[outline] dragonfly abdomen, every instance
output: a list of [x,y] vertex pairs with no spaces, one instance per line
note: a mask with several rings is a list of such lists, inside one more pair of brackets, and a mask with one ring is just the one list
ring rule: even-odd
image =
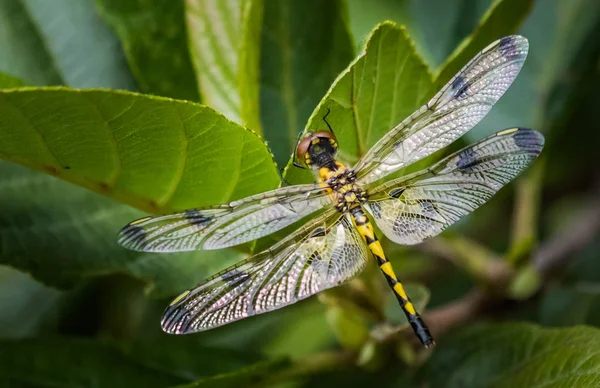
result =
[[391,264],[386,258],[380,242],[374,232],[373,226],[361,206],[357,206],[350,211],[354,224],[358,231],[365,241],[369,249],[378,262],[379,267],[386,278],[388,284],[394,293],[410,324],[420,341],[427,347],[435,346],[435,342],[430,334],[427,326],[414,306],[407,294],[402,284],[395,274]]

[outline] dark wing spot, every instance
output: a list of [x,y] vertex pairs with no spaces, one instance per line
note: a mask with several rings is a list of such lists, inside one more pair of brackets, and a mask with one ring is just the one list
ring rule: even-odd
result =
[[381,205],[375,202],[369,202],[369,206],[372,212],[373,216],[377,218],[381,218],[382,208],[381,210]]
[[325,236],[326,232],[325,228],[323,227],[319,227],[314,230],[313,230],[309,236],[309,238],[320,237],[321,237]]
[[470,171],[473,166],[477,164],[478,161],[476,152],[471,148],[467,148],[459,154],[459,159],[457,163],[457,168],[463,171]]
[[524,128],[519,128],[513,135],[513,139],[518,147],[523,150],[541,152],[543,147],[544,141],[543,137],[538,133],[530,129]]
[[165,311],[161,320],[161,326],[164,332],[171,334],[180,334],[188,332],[191,322],[191,315],[187,308],[184,305],[177,304],[168,307]]
[[470,85],[462,75],[458,75],[454,80],[451,85],[452,91],[454,91],[455,98],[459,100],[460,100],[466,97]]
[[131,224],[124,227],[121,232],[119,239],[119,243],[133,249],[141,249],[145,245],[147,232],[143,227],[136,225],[131,225]]
[[500,40],[499,45],[500,53],[505,57],[510,57],[516,55],[515,37],[511,36],[506,36],[508,37],[504,37]]
[[250,275],[247,273],[236,268],[233,268],[222,275],[221,278],[228,283],[236,284],[239,283],[243,282],[250,279]]
[[451,85],[452,90],[456,90],[461,88],[463,86],[464,82],[464,77],[461,75],[457,75]]
[[208,224],[212,219],[213,218],[207,216],[199,211],[194,209],[190,210],[185,211],[184,215],[185,217],[191,224],[200,226]]
[[428,201],[423,201],[418,203],[422,209],[422,213],[426,216],[429,217],[437,215],[437,211],[433,203]]
[[389,194],[390,197],[399,198],[405,190],[407,188],[403,187],[400,187],[402,188],[396,188],[390,191]]

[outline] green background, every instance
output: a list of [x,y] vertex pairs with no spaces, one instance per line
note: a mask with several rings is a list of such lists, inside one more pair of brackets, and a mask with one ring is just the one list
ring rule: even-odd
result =
[[[393,387],[599,387],[600,381],[600,171],[598,118],[600,78],[600,3],[594,0],[322,0],[0,0],[0,311],[0,387],[235,387],[258,386],[309,387],[382,385]],[[401,247],[384,240],[388,256],[436,335],[437,349],[427,352],[416,345],[391,294],[374,264],[358,280],[283,309],[192,336],[170,336],[161,332],[158,320],[172,296],[247,256],[253,244],[218,251],[165,254],[130,252],[116,245],[116,232],[126,223],[147,213],[157,214],[222,203],[280,186],[282,175],[290,183],[310,181],[312,176],[289,165],[298,132],[326,128],[322,118],[328,108],[344,161],[352,163],[392,127],[423,104],[477,52],[496,39],[515,32],[529,38],[529,56],[519,77],[489,115],[458,142],[413,167],[423,167],[453,150],[507,127],[530,127],[543,133],[547,142],[541,157],[530,169],[481,208],[438,237],[417,246]],[[355,102],[352,80],[357,74],[368,81]],[[354,128],[353,113],[369,128]],[[259,247],[273,242],[272,237],[259,242]]]

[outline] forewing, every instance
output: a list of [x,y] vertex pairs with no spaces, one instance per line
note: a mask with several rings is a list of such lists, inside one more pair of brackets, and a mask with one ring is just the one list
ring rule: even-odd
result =
[[478,54],[426,104],[394,128],[374,145],[355,166],[360,181],[364,184],[368,184],[411,164],[431,154],[456,140],[477,124],[505,92],[517,76],[526,58],[528,50],[528,42],[526,38],[516,35],[503,38],[493,43]]
[[277,309],[290,304],[326,289],[339,285],[359,274],[365,267],[368,254],[365,244],[347,216],[342,216],[335,211],[328,211],[270,249],[257,254],[199,284],[195,289],[187,291],[174,300],[164,313],[161,323],[164,332],[175,334],[182,334],[206,330],[248,317]]
[[513,179],[529,165],[540,154],[545,140],[540,133],[527,129],[509,129],[501,132],[462,150],[448,157],[426,170],[387,183],[369,193],[372,200],[366,207],[384,234],[391,240],[400,244],[415,244],[440,233],[449,226],[487,201],[504,185]]
[[320,186],[308,184],[280,188],[216,207],[205,209],[194,209],[179,213],[163,216],[143,218],[130,223],[119,232],[118,241],[122,246],[134,250],[152,252],[169,252],[220,249],[248,242],[270,234],[291,224],[331,203],[330,199]]

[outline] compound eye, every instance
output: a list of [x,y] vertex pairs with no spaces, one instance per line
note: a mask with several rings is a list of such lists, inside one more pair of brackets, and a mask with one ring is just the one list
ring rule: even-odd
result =
[[316,131],[312,136],[313,140],[315,138],[325,138],[333,140],[335,143],[337,140],[333,132],[327,131]]
[[308,151],[308,149],[314,136],[313,134],[309,133],[304,138],[299,141],[296,150],[296,156],[303,164],[305,161],[305,157]]
[[328,141],[329,144],[333,149],[335,152],[338,148],[338,146],[336,138],[333,132],[327,131],[319,131],[314,133],[311,139],[314,141],[316,140],[314,139],[318,139],[318,141]]

